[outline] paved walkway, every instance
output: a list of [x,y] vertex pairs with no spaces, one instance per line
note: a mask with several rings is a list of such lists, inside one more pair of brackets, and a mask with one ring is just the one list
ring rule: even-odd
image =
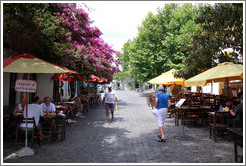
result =
[[158,142],[158,126],[155,118],[147,104],[144,96],[137,92],[133,91],[116,91],[119,99],[118,111],[115,112],[115,119],[108,122],[106,120],[105,110],[99,105],[90,109],[87,115],[83,114],[73,119],[68,125],[66,129],[66,138],[63,142],[59,141],[49,143],[44,140],[40,147],[35,143],[35,155],[31,156],[18,158],[15,150],[14,152],[14,140],[4,140],[3,162],[10,163],[139,163],[216,163],[229,163],[234,162],[234,150],[233,143],[222,139],[218,139],[217,143],[210,139],[207,128],[189,128],[185,127],[185,133],[190,139],[183,138],[182,125],[178,127],[174,125],[174,118],[166,118],[165,130],[168,141],[163,143]]

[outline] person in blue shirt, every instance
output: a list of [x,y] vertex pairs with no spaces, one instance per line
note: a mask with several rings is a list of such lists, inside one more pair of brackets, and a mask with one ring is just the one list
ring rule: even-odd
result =
[[158,89],[158,93],[156,95],[156,99],[155,103],[156,113],[155,115],[157,119],[159,127],[159,133],[158,137],[160,138],[159,142],[167,141],[166,140],[164,133],[164,127],[163,127],[166,117],[168,109],[171,105],[171,103],[168,95],[164,93],[164,88],[161,86],[159,86]]
[[228,99],[227,100],[226,99],[224,103],[223,100],[221,101],[219,111],[222,111],[223,108],[227,107],[230,109],[228,110],[233,110],[233,106],[231,101],[232,100]]

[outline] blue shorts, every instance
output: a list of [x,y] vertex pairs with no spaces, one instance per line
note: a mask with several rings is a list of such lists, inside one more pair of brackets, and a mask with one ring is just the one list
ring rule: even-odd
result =
[[105,103],[105,109],[109,109],[113,110],[114,108],[114,104],[112,103]]

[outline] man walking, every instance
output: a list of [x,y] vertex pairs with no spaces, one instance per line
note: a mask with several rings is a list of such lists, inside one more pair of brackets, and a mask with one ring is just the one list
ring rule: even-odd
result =
[[117,97],[114,91],[112,91],[112,88],[110,84],[108,87],[108,91],[106,91],[103,98],[102,104],[103,106],[105,102],[105,107],[106,111],[107,121],[109,121],[109,109],[111,110],[112,120],[114,117],[114,102],[117,106]]

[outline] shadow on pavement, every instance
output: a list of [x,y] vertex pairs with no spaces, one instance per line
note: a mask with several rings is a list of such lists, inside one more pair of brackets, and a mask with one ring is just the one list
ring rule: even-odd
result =
[[[109,123],[106,120],[105,110],[101,110],[99,105],[91,109],[87,114],[83,114],[74,118],[72,123],[67,124],[66,129],[66,137],[64,141],[56,140],[58,141],[51,140],[50,143],[45,140],[41,142],[41,146],[38,146],[37,142],[34,143],[35,156],[31,156],[21,157],[22,158],[17,157],[17,153],[22,147],[14,151],[14,139],[4,141],[3,156],[3,162],[6,163],[101,163],[124,162],[128,161],[127,156],[132,156],[134,152],[132,151],[127,151],[125,144],[125,142],[130,142],[131,138],[129,136],[130,132],[125,129],[121,127],[117,124],[124,123],[124,118],[115,116],[114,120],[110,119]],[[127,105],[127,103],[122,102],[123,105]]]

